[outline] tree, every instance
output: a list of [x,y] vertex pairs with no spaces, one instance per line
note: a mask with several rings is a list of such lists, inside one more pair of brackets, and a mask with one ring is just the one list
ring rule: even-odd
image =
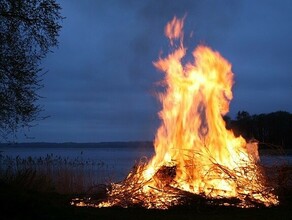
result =
[[236,118],[238,120],[246,120],[250,118],[250,114],[248,112],[244,111],[238,111]]
[[247,112],[243,111],[239,111],[236,117],[236,120],[231,120],[230,127],[237,136],[241,135],[248,140],[253,138],[257,139],[260,143],[261,147],[266,147],[270,145],[280,146],[286,148],[292,148],[292,114],[288,112],[282,111],[273,112],[268,114],[251,115]]
[[40,97],[36,91],[43,86],[40,77],[42,70],[40,66],[41,61],[50,50],[50,48],[55,47],[59,44],[57,39],[61,26],[59,22],[63,19],[60,13],[61,7],[53,0],[1,0],[0,3],[0,129],[2,138],[6,138],[9,134],[14,133],[21,127],[30,126],[31,122],[37,119],[42,108],[35,103]]

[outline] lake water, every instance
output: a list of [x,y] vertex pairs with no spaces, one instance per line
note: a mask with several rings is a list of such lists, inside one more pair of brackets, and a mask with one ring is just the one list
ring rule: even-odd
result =
[[30,157],[36,160],[39,158],[61,158],[73,161],[80,161],[97,164],[103,164],[103,169],[107,170],[109,174],[114,181],[119,181],[125,178],[127,174],[131,171],[132,167],[142,158],[146,158],[150,159],[154,154],[153,147],[148,146],[126,147],[117,147],[113,146],[101,147],[100,146],[96,147],[91,146],[87,148],[86,144],[76,146],[76,143],[73,148],[69,146],[63,147],[59,145],[58,147],[54,146],[37,147],[19,146],[0,146],[0,151],[2,156],[5,157],[15,158],[18,157],[25,159]]
[[[0,146],[0,151],[2,156],[7,157],[15,158],[18,156],[22,158],[26,158],[30,157],[35,158],[44,158],[48,156],[52,158],[58,157],[62,158],[66,158],[69,160],[77,159],[79,161],[88,161],[98,163],[103,163],[104,167],[110,172],[112,176],[114,181],[119,181],[126,177],[126,176],[130,171],[135,163],[143,157],[151,158],[154,154],[153,146],[138,146],[124,147],[112,145],[100,146],[95,147],[94,145],[79,144],[72,147],[67,144],[62,147],[62,145],[51,145],[47,144],[47,145],[39,147],[34,145],[33,147],[25,146],[11,145],[13,146],[4,145]],[[261,156],[261,163],[267,166],[283,164],[292,164],[292,156],[278,157],[280,156]]]

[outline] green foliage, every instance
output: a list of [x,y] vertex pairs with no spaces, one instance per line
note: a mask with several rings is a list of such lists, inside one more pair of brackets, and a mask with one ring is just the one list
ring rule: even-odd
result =
[[60,14],[61,7],[53,0],[1,0],[0,3],[0,135],[5,139],[9,133],[15,133],[21,127],[27,126],[36,119],[41,108],[35,102],[40,98],[36,91],[43,86],[39,75],[42,71],[40,67],[40,60],[45,57],[51,47],[55,47],[58,43],[57,39],[61,26],[59,23],[63,18]]

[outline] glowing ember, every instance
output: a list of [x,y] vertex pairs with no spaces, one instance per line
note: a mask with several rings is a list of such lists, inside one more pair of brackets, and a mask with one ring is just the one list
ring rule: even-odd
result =
[[[162,109],[159,113],[162,123],[157,132],[154,144],[156,153],[150,162],[140,163],[121,184],[113,184],[106,200],[98,204],[89,203],[85,204],[100,207],[117,206],[126,207],[138,205],[148,208],[158,208],[165,209],[171,206],[182,204],[189,198],[199,196],[209,204],[214,203],[221,205],[232,205],[242,207],[251,207],[261,204],[269,206],[278,204],[278,199],[273,193],[273,188],[267,186],[258,166],[257,143],[248,143],[241,137],[235,137],[232,131],[226,129],[223,117],[229,110],[229,104],[232,97],[233,74],[231,70],[231,64],[217,52],[205,46],[198,46],[193,52],[194,61],[183,65],[181,61],[186,54],[186,49],[183,45],[183,19],[175,18],[166,25],[165,33],[174,49],[173,53],[169,54],[166,58],[160,59],[154,63],[155,67],[165,73],[164,81],[166,89],[165,93],[160,94],[159,98],[162,104]],[[180,42],[176,46],[175,42]]]

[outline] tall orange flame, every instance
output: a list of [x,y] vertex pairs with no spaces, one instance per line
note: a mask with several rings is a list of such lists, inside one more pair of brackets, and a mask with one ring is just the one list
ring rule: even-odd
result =
[[[159,96],[163,106],[162,111],[158,114],[163,122],[158,130],[154,143],[156,154],[149,165],[145,172],[145,177],[150,178],[162,166],[176,166],[176,170],[175,185],[181,189],[196,193],[203,193],[209,196],[221,196],[236,197],[240,193],[248,193],[258,189],[260,187],[258,182],[261,177],[255,163],[259,160],[248,152],[248,145],[242,137],[235,137],[232,131],[227,130],[222,116],[229,112],[229,104],[232,97],[233,74],[231,71],[231,64],[218,53],[205,46],[198,46],[193,52],[194,61],[183,66],[181,61],[186,54],[186,50],[182,44],[167,57],[154,63],[157,68],[165,73],[165,82],[167,89],[165,93]],[[171,41],[175,38],[181,38],[183,22],[175,17],[166,27],[166,35]],[[247,185],[243,192],[239,192],[238,185],[240,181]],[[253,167],[253,173],[244,173],[246,167]],[[274,197],[271,202],[262,198],[268,204],[278,202]],[[230,178],[230,172],[236,172],[237,178]],[[220,166],[231,171],[229,172],[220,171]]]
[[129,174],[125,181],[119,184],[113,184],[110,192],[108,201],[102,202],[99,207],[119,205],[127,208],[127,202],[141,205],[148,208],[166,208],[170,205],[179,203],[177,197],[167,195],[174,189],[195,194],[200,194],[207,198],[238,198],[241,202],[238,206],[247,207],[252,206],[252,201],[269,206],[278,204],[278,198],[272,193],[273,189],[266,185],[258,165],[257,144],[249,144],[241,137],[235,137],[232,131],[226,129],[222,116],[228,113],[232,96],[233,74],[231,70],[231,64],[218,53],[205,46],[198,46],[193,52],[194,61],[183,65],[182,60],[186,54],[186,49],[183,45],[183,19],[175,18],[166,25],[165,33],[173,47],[176,40],[179,40],[179,45],[165,58],[160,59],[154,63],[155,67],[165,73],[164,82],[167,90],[158,96],[162,104],[162,109],[159,113],[162,122],[157,132],[154,144],[156,154],[147,165],[138,165],[137,169]]

